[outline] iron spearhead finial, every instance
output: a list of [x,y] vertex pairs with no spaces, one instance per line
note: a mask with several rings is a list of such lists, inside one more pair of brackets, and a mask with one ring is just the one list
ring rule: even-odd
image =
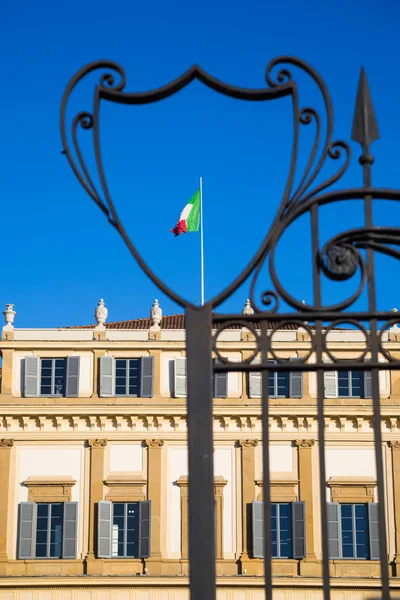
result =
[[360,75],[356,100],[352,130],[352,140],[360,143],[365,148],[380,137],[375,113],[364,67],[362,67]]

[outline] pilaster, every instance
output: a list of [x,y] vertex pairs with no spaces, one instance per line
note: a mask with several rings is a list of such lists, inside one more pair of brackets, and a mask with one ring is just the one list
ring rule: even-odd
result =
[[321,565],[318,561],[315,553],[314,526],[316,519],[314,509],[313,490],[316,487],[313,482],[313,449],[316,441],[308,439],[301,439],[295,441],[298,451],[299,477],[299,497],[300,501],[304,501],[306,506],[306,558],[300,562],[300,574],[306,576],[314,576],[321,575]]
[[223,488],[226,486],[227,482],[222,476],[214,476],[214,496],[215,500],[216,520],[216,559],[221,561],[224,557],[223,541],[224,537],[223,528]]
[[393,563],[393,576],[400,577],[400,441],[397,440],[389,442],[392,452],[394,499],[394,509],[395,531],[395,555]]
[[242,458],[242,534],[243,546],[240,561],[243,573],[245,569],[248,575],[258,575],[258,560],[250,558],[248,545],[251,538],[250,535],[251,519],[249,518],[251,509],[251,504],[255,499],[255,449],[258,444],[258,440],[240,440],[239,444],[241,448]]
[[11,457],[12,449],[14,445],[14,441],[11,439],[0,439],[0,489],[2,490],[2,494],[0,494],[0,575],[7,575],[7,562],[8,558],[7,549],[7,544],[8,528],[10,501],[9,503],[10,481]]
[[162,450],[164,445],[164,441],[160,439],[149,439],[144,441],[148,449],[148,475],[147,482],[148,498],[151,502],[151,553],[150,558],[146,560],[146,566],[148,567],[150,575],[161,575],[163,570],[161,547],[162,501],[161,503],[162,483]]
[[103,559],[97,559],[95,546],[96,538],[96,506],[98,502],[103,500],[104,490],[103,486],[105,461],[105,450],[107,443],[107,439],[91,439],[87,441],[91,449],[90,466],[90,485],[89,508],[89,542],[88,553],[86,557],[86,573],[92,575],[103,574]]

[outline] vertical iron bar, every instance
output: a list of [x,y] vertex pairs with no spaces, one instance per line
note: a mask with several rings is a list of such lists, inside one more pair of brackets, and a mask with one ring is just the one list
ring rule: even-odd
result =
[[[324,374],[323,370],[317,368],[317,411],[318,433],[319,475],[321,526],[323,593],[324,600],[330,600],[329,558],[328,535],[328,524],[326,500],[326,476],[325,453],[325,430],[324,407]],[[321,286],[319,262],[319,236],[318,209],[315,204],[311,210],[312,263],[313,267],[313,279],[314,305],[317,309],[321,307]],[[322,321],[317,319],[315,323],[316,357],[317,364],[321,364],[323,359],[322,332]]]
[[[262,421],[262,448],[263,470],[263,497],[264,519],[264,567],[265,589],[265,596],[266,600],[272,600],[272,547],[271,524],[271,501],[270,478],[269,434],[269,370],[262,369],[262,411],[261,415]],[[261,325],[261,342],[262,362],[267,363],[268,358],[267,349],[267,323],[263,322]]]
[[190,576],[190,600],[216,600],[215,563],[214,487],[213,466],[213,418],[212,369],[212,315],[211,308],[208,304],[199,308],[188,305],[186,312],[187,385],[188,458],[189,466],[189,530],[188,537]]
[[[371,372],[371,381],[373,408],[373,421],[378,497],[378,509],[379,543],[382,587],[382,600],[389,600],[390,596],[389,583],[389,573],[386,528],[386,521],[384,495],[384,478],[382,446],[381,415],[379,381],[379,369],[373,368]],[[375,280],[374,251],[367,247],[366,253],[367,261],[368,296],[369,312],[376,312],[376,297]],[[371,166],[373,159],[369,154],[367,147],[365,145],[360,161],[363,166],[364,187],[369,188],[371,184]],[[377,329],[377,320],[373,317],[370,321],[370,332],[371,358],[373,362],[378,362]],[[373,228],[372,196],[365,194],[364,201],[365,227]]]

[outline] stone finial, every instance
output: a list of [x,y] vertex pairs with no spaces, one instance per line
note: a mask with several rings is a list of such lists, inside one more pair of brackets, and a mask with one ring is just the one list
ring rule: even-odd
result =
[[162,310],[157,299],[154,299],[152,307],[150,312],[150,316],[152,323],[151,322],[151,327],[159,330],[160,329],[160,325],[162,318]]
[[247,299],[245,305],[245,306],[242,311],[242,314],[252,315],[254,314],[254,310],[251,305],[250,299]]
[[14,304],[7,304],[6,306],[6,310],[2,312],[5,318],[6,326],[2,329],[10,330],[14,329],[13,324],[16,313],[17,314],[14,310]]
[[[393,323],[391,327],[389,329],[389,338],[393,341],[398,341],[398,336],[400,328],[399,326],[400,322],[400,321],[398,321]],[[399,311],[396,307],[394,307],[390,309],[393,314],[393,317],[396,318]],[[393,334],[394,337],[391,337],[390,334]]]
[[97,321],[98,325],[99,326],[103,327],[108,315],[108,310],[105,305],[103,299],[100,299],[94,313],[96,321]]

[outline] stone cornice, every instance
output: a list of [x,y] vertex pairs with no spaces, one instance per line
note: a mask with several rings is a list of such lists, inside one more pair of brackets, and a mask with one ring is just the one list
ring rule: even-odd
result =
[[[31,434],[78,434],[83,437],[88,434],[97,434],[94,440],[113,433],[143,433],[142,439],[152,447],[161,445],[159,438],[154,442],[148,435],[152,433],[162,434],[165,440],[169,434],[183,433],[186,437],[187,431],[186,415],[178,410],[170,411],[159,408],[158,412],[152,411],[145,412],[135,410],[111,410],[107,413],[93,410],[71,414],[70,410],[57,411],[55,415],[52,407],[51,411],[42,412],[6,410],[0,418],[0,435],[5,434]],[[247,407],[235,412],[229,407],[214,413],[214,434],[226,434],[239,441],[239,446],[253,445],[256,440],[245,437],[242,441],[237,433],[256,434],[261,439],[262,428],[260,415]],[[292,439],[301,440],[304,433],[312,434],[312,439],[317,439],[318,433],[317,416],[311,411],[285,414],[282,408],[277,415],[273,411],[269,419],[269,427],[271,434],[280,434]],[[326,434],[335,436],[341,434],[349,436],[373,435],[373,420],[372,415],[363,410],[354,410],[351,414],[327,412],[325,416],[325,428]],[[392,413],[388,415],[382,415],[382,433],[387,436],[398,434],[400,440],[400,417]],[[10,439],[0,442],[0,447],[10,447]],[[90,447],[103,447],[103,442],[98,446],[92,439],[89,443]]]

